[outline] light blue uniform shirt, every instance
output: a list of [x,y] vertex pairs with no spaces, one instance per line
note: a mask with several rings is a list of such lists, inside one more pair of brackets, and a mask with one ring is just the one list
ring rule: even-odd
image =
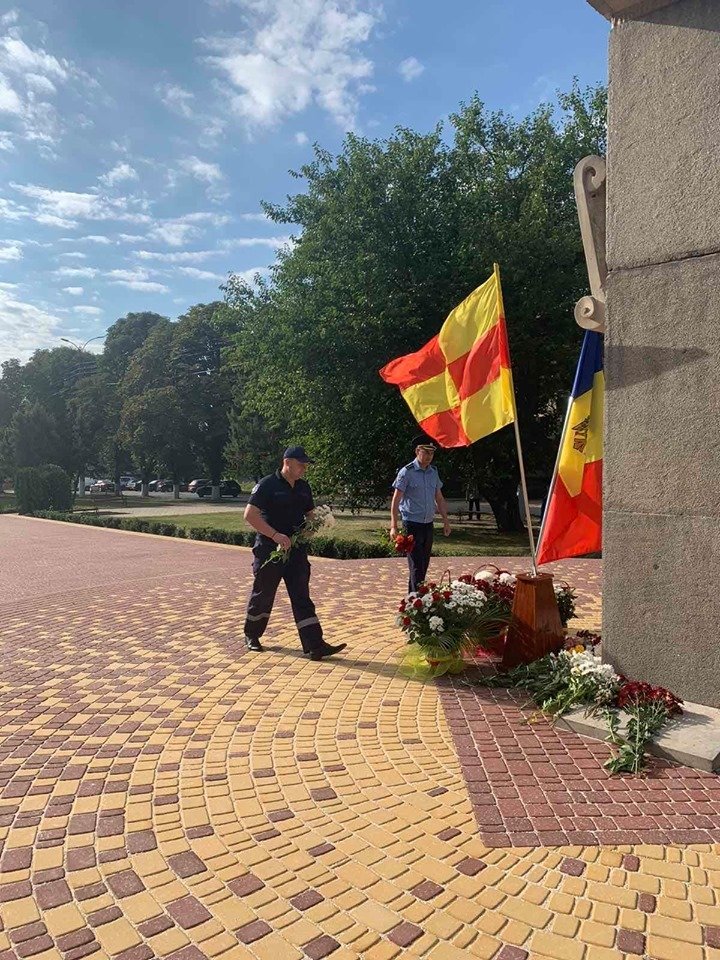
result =
[[423,470],[416,458],[413,462],[401,468],[393,484],[393,488],[401,491],[403,495],[399,505],[400,514],[404,522],[429,523],[433,521],[437,509],[435,497],[437,491],[441,489],[443,485],[436,468],[432,464]]

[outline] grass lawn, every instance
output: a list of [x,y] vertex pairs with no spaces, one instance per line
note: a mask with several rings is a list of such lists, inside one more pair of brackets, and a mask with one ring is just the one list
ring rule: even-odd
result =
[[[527,537],[524,533],[516,534],[498,533],[493,518],[484,517],[479,521],[452,521],[452,532],[449,538],[443,537],[441,527],[436,524],[434,554],[449,556],[465,555],[488,556],[519,556],[530,555]],[[368,512],[358,515],[336,513],[338,523],[332,532],[340,539],[352,539],[369,543],[377,541],[379,530],[388,528],[389,522],[388,515],[378,512]],[[241,511],[235,512],[219,511],[215,513],[163,515],[162,520],[185,528],[198,527],[211,527],[227,530],[240,530],[249,529],[243,518]]]
[[4,493],[0,495],[0,513],[11,512],[15,512],[17,508],[16,500],[14,494]]

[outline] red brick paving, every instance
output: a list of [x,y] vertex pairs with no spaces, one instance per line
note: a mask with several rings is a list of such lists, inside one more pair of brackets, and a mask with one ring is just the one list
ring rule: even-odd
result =
[[610,751],[607,744],[562,730],[538,715],[521,692],[469,686],[457,679],[441,681],[441,697],[474,807],[481,836],[488,846],[523,846],[576,844],[695,843],[720,843],[720,777],[653,759],[646,775],[613,777],[603,768]]

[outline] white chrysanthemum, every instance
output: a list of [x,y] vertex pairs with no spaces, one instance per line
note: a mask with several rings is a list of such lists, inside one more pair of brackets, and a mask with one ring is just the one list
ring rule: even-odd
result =
[[515,576],[508,573],[501,573],[498,578],[501,584],[506,585],[515,584],[516,580]]
[[429,618],[428,624],[430,629],[435,632],[444,632],[444,622],[442,618],[438,616],[433,616]]
[[495,578],[495,574],[490,571],[485,570],[481,570],[476,572],[474,576],[475,580],[481,580],[487,582],[492,582]]

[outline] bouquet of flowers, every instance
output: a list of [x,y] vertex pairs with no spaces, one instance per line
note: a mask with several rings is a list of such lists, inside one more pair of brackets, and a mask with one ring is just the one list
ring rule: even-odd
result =
[[264,566],[269,563],[282,562],[286,561],[291,550],[296,546],[309,543],[312,538],[321,531],[334,527],[337,522],[330,507],[326,505],[315,506],[312,517],[306,516],[302,525],[290,538],[291,544],[289,549],[285,549],[279,546],[274,549],[263,565]]
[[[621,677],[621,685],[617,695],[616,710],[608,711],[606,715],[610,729],[609,741],[617,748],[617,752],[604,765],[613,773],[627,772],[637,774],[644,768],[647,747],[672,717],[682,713],[682,700],[665,688],[638,681],[629,681]],[[621,734],[618,710],[623,710],[628,717],[625,733]]]
[[395,552],[402,555],[406,555],[411,553],[414,547],[414,536],[411,534],[399,534],[392,539]]
[[491,598],[474,584],[461,579],[453,580],[448,576],[448,583],[422,583],[416,592],[411,592],[400,602],[396,623],[408,636],[408,644],[416,646],[418,656],[409,655],[406,659],[405,668],[410,667],[415,674],[429,668],[436,674],[449,671],[458,672],[463,666],[462,652],[472,649],[496,632],[498,619],[502,614]]

